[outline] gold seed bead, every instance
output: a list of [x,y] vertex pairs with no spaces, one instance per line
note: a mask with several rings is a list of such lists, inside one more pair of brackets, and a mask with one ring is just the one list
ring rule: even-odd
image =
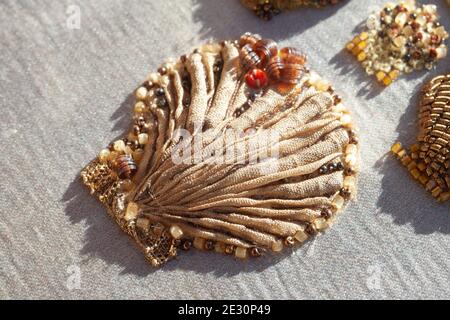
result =
[[136,226],[140,229],[146,232],[149,230],[150,226],[150,221],[146,218],[138,218],[136,222]]
[[329,226],[327,220],[323,218],[319,218],[315,220],[314,221],[314,227],[318,230],[320,231],[328,228]]
[[128,221],[136,219],[137,216],[139,211],[139,205],[134,202],[129,202],[127,206],[126,212],[124,218]]
[[398,142],[394,144],[391,148],[391,152],[395,154],[397,154],[402,150],[402,146],[401,143]]
[[174,225],[169,228],[169,231],[171,235],[174,239],[179,239],[183,236],[183,232],[179,226],[175,225]]
[[135,150],[134,150],[132,154],[133,158],[136,162],[139,162],[142,158],[144,151],[143,149],[137,149]]
[[272,245],[272,251],[277,252],[278,252],[282,251],[283,247],[283,241],[281,240],[277,240],[279,241],[275,241]]
[[226,244],[222,242],[216,242],[216,243],[214,248],[215,252],[220,253],[225,253],[226,248]]
[[204,250],[205,246],[205,244],[206,240],[203,238],[198,237],[194,238],[193,246],[197,249],[202,250]]
[[134,112],[137,114],[140,114],[144,112],[145,110],[145,106],[144,102],[140,101],[139,101],[135,104],[134,108]]
[[345,199],[340,195],[336,195],[332,202],[334,206],[335,206],[337,210],[341,210],[343,207],[345,203]]
[[133,182],[129,179],[126,179],[121,181],[120,186],[121,190],[125,192],[129,192],[133,187],[134,186]]
[[246,259],[248,255],[248,252],[246,248],[241,247],[237,247],[235,251],[235,256],[240,259]]
[[299,232],[298,230],[294,236],[295,239],[301,243],[307,240],[308,239],[308,235],[303,230],[299,230]]

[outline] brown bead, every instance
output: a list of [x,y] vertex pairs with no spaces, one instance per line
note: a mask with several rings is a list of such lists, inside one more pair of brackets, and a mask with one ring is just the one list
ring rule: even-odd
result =
[[291,63],[300,65],[304,65],[307,61],[307,59],[306,55],[305,55],[295,48],[290,47],[286,47],[280,50],[280,56],[286,64],[287,63]]
[[355,172],[355,170],[351,167],[347,167],[344,171],[346,175],[353,175]]
[[253,247],[250,252],[253,257],[259,257],[263,254],[262,253],[261,249],[257,247]]
[[134,125],[133,128],[133,134],[136,136],[140,134],[141,133],[140,130],[140,126],[138,125]]
[[309,223],[306,227],[305,230],[307,234],[311,235],[315,235],[317,232],[317,231],[313,225],[314,224]]
[[277,56],[278,52],[278,50],[276,42],[270,39],[262,39],[257,42],[254,46],[254,50],[260,58],[261,59],[260,66],[261,67],[265,66],[273,57]]
[[186,251],[190,249],[192,246],[192,241],[188,240],[184,240],[182,243],[182,249]]
[[284,67],[284,65],[280,57],[275,57],[270,60],[270,61],[266,68],[267,74],[270,80],[276,82],[280,81],[281,75],[281,71]]
[[235,247],[231,245],[227,245],[225,248],[225,253],[228,254],[233,254],[235,249]]
[[321,212],[321,216],[327,219],[328,219],[333,216],[333,211],[329,208],[323,208]]
[[117,171],[119,178],[124,179],[128,179],[132,177],[137,171],[137,166],[135,162],[131,156],[127,155],[120,155],[116,160]]
[[253,47],[260,38],[258,35],[254,35],[250,33],[246,33],[240,37],[239,42],[239,46],[242,47],[248,44],[249,45]]
[[207,240],[205,243],[205,250],[213,250],[215,245],[214,246],[214,242],[211,240]]
[[359,138],[356,136],[352,136],[350,139],[350,143],[353,144],[358,144],[359,142]]
[[334,105],[336,105],[340,103],[341,101],[342,103],[342,98],[338,95],[334,95],[333,97],[333,101]]
[[345,188],[341,188],[340,193],[343,197],[347,199],[350,198],[351,194],[350,190],[349,189],[344,187]]
[[280,81],[284,83],[291,84],[297,84],[300,79],[302,78],[304,71],[303,67],[301,65],[297,64],[285,64],[284,68],[281,71],[281,76]]
[[160,67],[158,70],[158,71],[161,75],[165,75],[167,73],[167,69],[164,67]]
[[289,236],[287,237],[286,237],[284,242],[286,246],[293,246],[295,243],[295,241],[293,237]]
[[240,55],[240,57],[243,69],[247,70],[255,68],[260,64],[261,60],[261,59],[251,47],[250,45],[245,45],[245,46],[241,48]]

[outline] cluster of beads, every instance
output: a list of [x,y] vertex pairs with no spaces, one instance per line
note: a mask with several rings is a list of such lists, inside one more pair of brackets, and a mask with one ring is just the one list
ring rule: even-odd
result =
[[257,35],[253,35],[246,33],[239,39],[240,51],[240,57],[242,69],[246,71],[245,80],[249,87],[255,89],[260,89],[265,87],[270,84],[285,85],[289,87],[295,86],[304,74],[305,70],[306,56],[301,53],[294,48],[284,48],[279,50],[276,43],[272,40],[268,39],[262,39]]
[[273,1],[269,0],[259,0],[255,5],[253,9],[254,13],[260,18],[264,20],[271,20],[274,16],[279,14],[281,11],[277,8],[274,6]]
[[353,54],[365,69],[367,74],[374,75],[381,84],[388,86],[398,77],[401,72],[409,73],[414,70],[431,69],[437,61],[447,56],[447,48],[445,44],[448,34],[444,27],[438,22],[437,9],[435,5],[429,5],[417,6],[414,0],[401,1],[398,5],[389,2],[378,14],[371,15],[367,21],[367,30],[358,35],[346,46],[347,50]]
[[274,16],[278,14],[284,10],[292,10],[302,6],[319,8],[324,6],[337,4],[340,0],[241,0],[245,6],[249,7],[258,17],[264,20],[271,20]]

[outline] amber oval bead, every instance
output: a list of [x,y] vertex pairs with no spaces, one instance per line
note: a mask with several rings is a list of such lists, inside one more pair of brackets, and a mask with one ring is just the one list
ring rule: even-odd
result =
[[254,51],[257,53],[261,60],[260,67],[267,65],[267,64],[273,57],[277,56],[278,52],[278,48],[276,42],[270,39],[262,39],[257,42],[254,46]]
[[242,49],[241,47],[240,56],[243,69],[247,70],[250,69],[255,68],[261,63],[261,59],[252,48],[251,46],[247,44]]

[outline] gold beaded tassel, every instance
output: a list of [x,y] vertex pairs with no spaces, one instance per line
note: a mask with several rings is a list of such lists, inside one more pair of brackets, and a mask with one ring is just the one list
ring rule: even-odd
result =
[[418,181],[440,202],[444,202],[450,199],[450,178],[448,171],[450,167],[450,151],[449,147],[450,139],[450,74],[445,76],[439,76],[433,79],[423,90],[423,94],[420,105],[420,112],[419,116],[420,130],[418,137],[418,143],[412,145],[409,150],[405,150],[399,142],[395,143],[390,150],[401,162],[408,170],[413,178]]

